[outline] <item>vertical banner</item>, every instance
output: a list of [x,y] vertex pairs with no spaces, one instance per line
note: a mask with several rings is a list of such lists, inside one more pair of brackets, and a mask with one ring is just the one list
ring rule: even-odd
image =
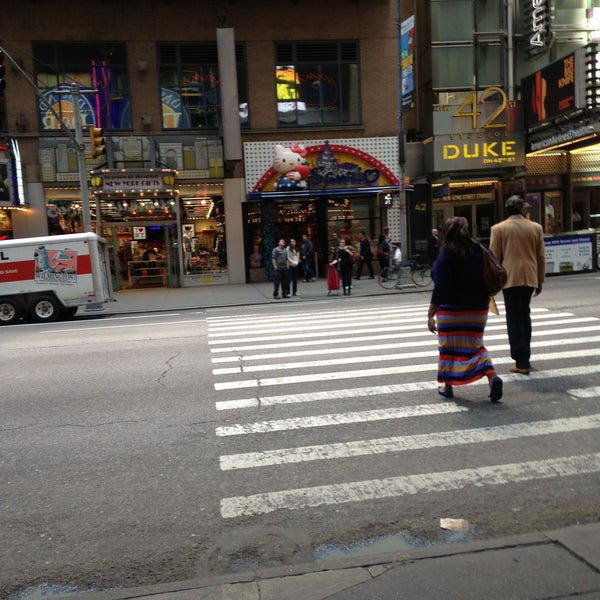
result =
[[402,81],[402,103],[403,109],[413,108],[415,104],[414,95],[414,63],[415,19],[414,15],[402,22],[401,27],[401,59]]

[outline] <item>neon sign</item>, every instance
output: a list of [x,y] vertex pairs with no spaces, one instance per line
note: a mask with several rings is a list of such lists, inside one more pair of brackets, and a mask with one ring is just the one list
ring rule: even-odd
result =
[[524,7],[525,29],[528,42],[526,50],[526,58],[532,60],[552,46],[554,39],[553,33],[551,27],[551,20],[552,10],[549,0],[527,0]]

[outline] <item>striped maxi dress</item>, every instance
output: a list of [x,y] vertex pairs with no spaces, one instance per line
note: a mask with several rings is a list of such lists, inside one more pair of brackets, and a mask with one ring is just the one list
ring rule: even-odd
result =
[[438,333],[439,360],[437,382],[453,386],[466,385],[496,372],[488,352],[483,343],[483,336],[488,317],[489,297],[485,291],[482,276],[483,254],[477,246],[464,259],[458,259],[454,254],[443,251],[439,254],[433,268],[434,289],[432,293],[432,303],[440,306],[436,314]]
[[463,307],[455,307],[442,304],[436,315],[437,319],[439,356],[438,363],[438,382],[453,386],[464,385],[471,383],[496,372],[487,350],[483,344],[483,333],[488,319],[488,310]]

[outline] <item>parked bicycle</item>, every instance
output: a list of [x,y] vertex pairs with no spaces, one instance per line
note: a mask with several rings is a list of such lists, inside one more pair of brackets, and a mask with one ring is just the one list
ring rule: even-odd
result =
[[[419,287],[426,287],[432,282],[431,273],[431,266],[418,263],[419,255],[414,255],[413,258],[407,261],[407,265],[411,271],[411,279],[414,284]],[[403,265],[390,261],[389,265],[382,270],[378,276],[378,282],[384,289],[391,289],[397,286],[398,280],[398,274]]]
[[432,282],[431,271],[431,266],[424,264],[420,264],[418,261],[420,255],[416,254],[412,259],[408,261],[408,265],[411,269],[411,279],[418,287],[426,287]]

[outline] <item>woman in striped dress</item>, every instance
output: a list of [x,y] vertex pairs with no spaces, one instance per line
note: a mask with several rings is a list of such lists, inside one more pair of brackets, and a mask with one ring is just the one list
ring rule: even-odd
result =
[[502,396],[502,380],[497,375],[489,355],[483,343],[483,335],[488,316],[489,296],[485,290],[483,280],[483,252],[478,242],[470,236],[468,220],[459,216],[447,220],[440,235],[440,251],[432,270],[434,285],[428,315],[428,327],[431,332],[437,333],[439,350],[438,371],[439,393],[446,398],[453,398],[453,386],[466,385],[487,376],[489,383],[489,399],[493,402],[498,402]]

